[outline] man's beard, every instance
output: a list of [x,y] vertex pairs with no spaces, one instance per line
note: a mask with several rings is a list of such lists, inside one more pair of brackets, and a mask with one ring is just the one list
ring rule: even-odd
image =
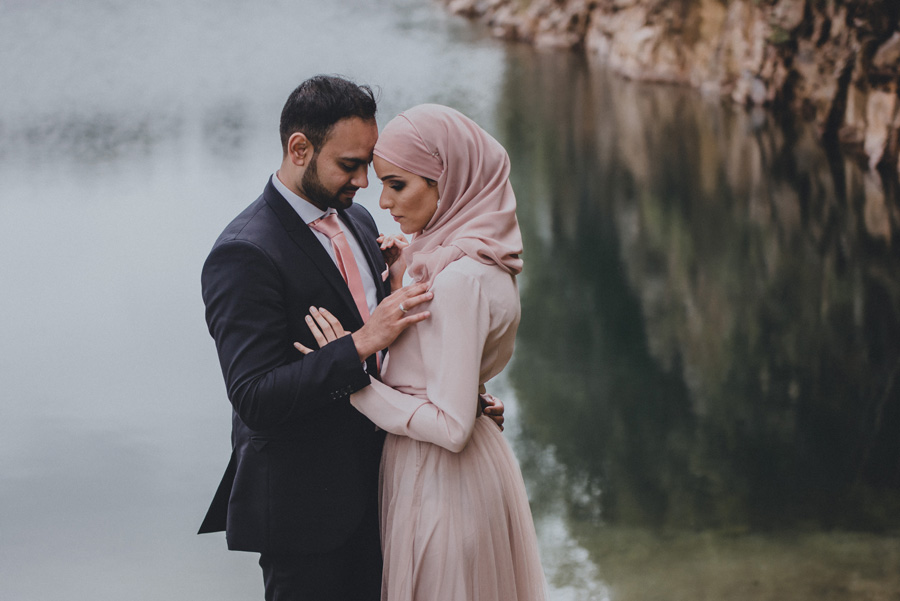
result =
[[314,153],[309,165],[306,170],[301,181],[302,190],[308,198],[308,200],[318,207],[324,209],[330,207],[344,209],[348,208],[352,203],[352,199],[346,199],[341,197],[342,192],[348,191],[347,187],[340,189],[335,193],[324,186],[318,176],[317,169],[317,153]]

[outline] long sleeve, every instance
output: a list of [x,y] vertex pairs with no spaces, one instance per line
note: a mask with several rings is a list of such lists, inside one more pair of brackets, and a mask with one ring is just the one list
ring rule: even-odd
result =
[[[457,453],[465,447],[472,433],[477,413],[482,359],[491,324],[490,304],[476,276],[446,268],[436,278],[433,286],[434,298],[429,307],[431,317],[416,325],[410,339],[391,347],[389,362],[415,360],[409,353],[420,353],[418,360],[424,363],[425,397],[404,393],[373,379],[371,385],[351,395],[351,403],[380,427],[391,433],[435,444]],[[419,344],[413,344],[416,336]]]
[[302,417],[342,398],[368,384],[369,378],[360,364],[356,348],[349,336],[304,357],[293,351],[287,321],[282,279],[276,266],[262,249],[246,241],[231,241],[217,246],[206,261],[202,275],[203,294],[209,330],[215,340],[230,400],[241,420],[251,429],[258,430],[273,428]]

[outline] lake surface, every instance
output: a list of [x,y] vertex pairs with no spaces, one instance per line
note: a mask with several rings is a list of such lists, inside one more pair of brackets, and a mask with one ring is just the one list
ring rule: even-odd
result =
[[[628,83],[575,56],[500,44],[428,0],[134,2],[98,0],[70,3],[0,0],[0,279],[0,371],[5,419],[0,427],[0,598],[28,601],[64,599],[261,599],[262,585],[255,555],[227,552],[222,535],[194,535],[229,457],[230,412],[199,294],[199,269],[219,230],[256,196],[281,159],[276,125],[284,99],[300,80],[317,73],[340,73],[380,87],[380,122],[420,101],[450,104],[469,114],[508,147],[526,242],[522,323],[513,364],[491,390],[508,401],[510,439],[523,465],[554,600],[900,599],[900,307],[895,198],[851,159],[822,149],[809,130],[720,104],[683,89]],[[377,210],[378,183],[358,195],[387,232],[396,227]]]

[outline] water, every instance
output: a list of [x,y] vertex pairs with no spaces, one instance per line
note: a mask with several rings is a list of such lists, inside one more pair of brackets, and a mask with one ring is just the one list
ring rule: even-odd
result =
[[582,595],[615,599],[875,599],[900,597],[898,520],[900,373],[898,257],[890,244],[897,227],[865,216],[887,198],[860,174],[852,159],[827,154],[804,125],[782,128],[764,113],[751,114],[680,89],[624,82],[578,58],[511,51],[501,102],[501,124],[513,161],[526,243],[522,325],[510,378],[520,407],[521,454],[529,480],[538,484],[534,511],[554,529],[561,525],[578,543],[565,542],[570,564],[595,566],[600,589]]
[[[129,2],[94,0],[77,3],[0,1],[0,281],[0,378],[4,392],[0,447],[0,599],[260,599],[261,579],[254,555],[228,552],[220,535],[194,535],[229,456],[230,415],[199,295],[199,268],[219,230],[257,194],[280,160],[276,120],[288,91],[310,74],[335,71],[381,87],[380,121],[413,104],[428,101],[452,103],[494,133],[510,149],[526,247],[521,334],[509,376],[492,388],[509,400],[510,438],[523,461],[554,599],[887,599],[900,597],[896,450],[898,287],[895,255],[877,216],[891,212],[850,162],[824,154],[810,136],[675,89],[628,84],[568,55],[538,53],[497,43],[427,0]],[[387,232],[396,228],[377,211],[377,184],[359,195]]]

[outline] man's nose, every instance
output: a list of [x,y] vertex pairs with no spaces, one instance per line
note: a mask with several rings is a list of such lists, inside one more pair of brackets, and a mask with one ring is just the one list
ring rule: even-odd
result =
[[350,182],[355,186],[359,188],[366,188],[368,184],[368,165],[361,165],[355,172]]

